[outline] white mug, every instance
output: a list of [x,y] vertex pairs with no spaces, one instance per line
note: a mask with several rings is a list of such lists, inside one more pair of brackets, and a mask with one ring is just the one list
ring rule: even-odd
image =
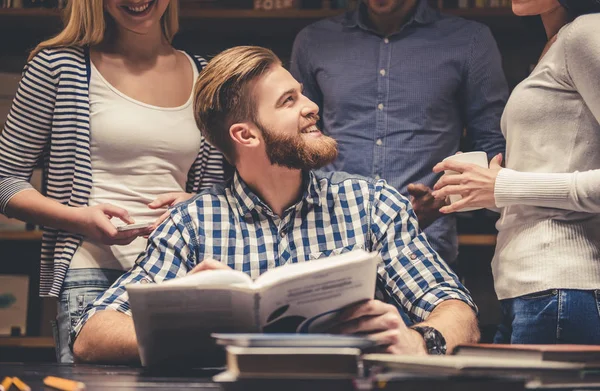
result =
[[[457,154],[447,157],[442,161],[451,161],[467,163],[474,164],[488,169],[488,162],[486,153],[482,151],[472,151],[474,152],[469,152]],[[451,204],[456,202],[462,199],[462,196],[458,194],[454,194],[449,196],[450,202]],[[467,207],[459,210],[456,212],[462,212],[471,211],[475,210],[482,209],[482,207]],[[445,175],[452,175],[459,174],[458,172],[451,170],[445,170]]]

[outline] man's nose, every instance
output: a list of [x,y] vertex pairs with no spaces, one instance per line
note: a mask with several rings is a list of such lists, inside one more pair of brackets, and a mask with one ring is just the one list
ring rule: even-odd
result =
[[304,96],[303,96],[305,100],[303,108],[303,114],[304,116],[311,115],[317,115],[319,111],[319,109],[318,105],[308,98]]

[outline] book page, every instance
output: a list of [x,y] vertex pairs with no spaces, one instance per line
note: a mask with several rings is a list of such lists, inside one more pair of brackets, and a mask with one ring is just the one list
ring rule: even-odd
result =
[[261,289],[268,286],[281,283],[288,280],[293,280],[303,276],[309,275],[319,271],[323,271],[338,268],[343,268],[348,264],[364,262],[367,258],[371,258],[374,256],[363,250],[356,250],[345,253],[316,260],[304,262],[284,265],[268,271],[263,274],[254,281],[254,285],[256,289]]
[[334,317],[346,306],[362,301],[372,299],[375,291],[377,265],[379,261],[378,253],[368,253],[359,249],[342,255],[308,262],[307,264],[286,266],[275,269],[268,279],[258,279],[263,285],[256,291],[260,293],[259,310],[259,321],[263,332],[295,332],[308,333],[323,332],[333,325]]
[[[229,286],[219,288],[199,286],[182,286],[164,283],[162,284],[136,284],[127,286],[141,359],[144,366],[154,365],[172,360],[188,360],[212,356],[208,352],[217,351],[216,345],[210,334],[216,332],[258,332],[255,316],[255,294],[246,289]],[[201,363],[206,366],[211,363]]]
[[252,279],[245,273],[234,270],[207,270],[191,274],[187,274],[186,276],[165,281],[160,284],[167,284],[170,286],[222,286],[228,285],[245,286],[250,287],[252,284]]

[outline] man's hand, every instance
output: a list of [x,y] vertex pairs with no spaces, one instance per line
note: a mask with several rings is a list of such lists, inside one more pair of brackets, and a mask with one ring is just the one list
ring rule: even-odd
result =
[[417,216],[420,228],[424,229],[430,225],[436,220],[444,214],[439,211],[439,209],[447,205],[445,199],[436,199],[432,194],[432,189],[423,184],[409,184],[407,190],[410,196],[410,201]]
[[189,273],[190,274],[198,273],[203,271],[210,270],[233,270],[228,266],[218,261],[211,259],[205,259],[200,263],[193,268]]
[[379,345],[387,346],[386,351],[393,354],[427,354],[425,343],[421,335],[417,331],[407,328],[396,307],[378,300],[373,299],[366,302],[358,303],[347,308],[339,315],[337,321],[340,322],[329,331],[333,333],[368,335],[369,337],[378,341]]

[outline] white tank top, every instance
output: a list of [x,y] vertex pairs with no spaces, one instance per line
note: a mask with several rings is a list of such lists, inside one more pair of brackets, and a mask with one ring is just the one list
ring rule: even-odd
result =
[[[153,210],[146,206],[160,194],[184,191],[188,173],[199,152],[201,136],[195,122],[193,113],[192,94],[184,105],[171,108],[157,107],[137,101],[123,94],[106,81],[92,63],[89,92],[90,108],[92,186],[89,202],[90,206],[107,203],[126,209],[136,223],[151,222],[160,216],[166,209]],[[111,246],[85,239],[72,258],[70,268],[99,268],[127,270],[132,267],[139,253],[145,250],[147,239],[137,238],[131,244],[124,246]],[[198,73],[193,59],[188,56],[193,69],[193,81],[197,80]],[[112,222],[118,226],[124,224],[117,219]]]

